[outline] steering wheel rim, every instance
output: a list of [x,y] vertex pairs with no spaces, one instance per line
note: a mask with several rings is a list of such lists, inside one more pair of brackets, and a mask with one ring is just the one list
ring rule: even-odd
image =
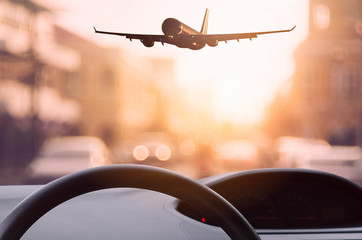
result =
[[[112,165],[92,168],[68,175],[58,179],[44,186],[30,195],[16,206],[0,225],[0,240],[18,239],[41,217],[49,211],[60,204],[70,199],[83,194],[103,189],[127,187],[138,188],[156,191],[178,198],[198,208],[221,227],[231,239],[242,239],[255,240],[260,239],[258,235],[248,222],[237,209],[217,193],[211,189],[189,178],[171,171],[155,167],[140,165],[127,164],[123,165]],[[202,200],[207,198],[207,202]]]

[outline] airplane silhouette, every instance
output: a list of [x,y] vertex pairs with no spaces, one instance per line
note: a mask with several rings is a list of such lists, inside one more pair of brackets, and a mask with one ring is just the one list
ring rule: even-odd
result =
[[161,42],[163,46],[165,43],[170,44],[182,48],[188,48],[194,50],[198,50],[203,48],[206,44],[209,46],[214,47],[218,45],[218,42],[222,41],[226,42],[230,40],[248,39],[257,38],[258,35],[275,33],[288,32],[292,31],[296,26],[290,29],[286,30],[271,31],[261,32],[241,33],[225,34],[207,34],[209,11],[209,9],[206,9],[201,31],[199,32],[174,18],[167,18],[162,24],[162,30],[164,35],[136,34],[114,32],[100,31],[93,27],[96,33],[117,35],[124,36],[132,41],[132,39],[138,39],[147,47],[153,47],[155,42]]

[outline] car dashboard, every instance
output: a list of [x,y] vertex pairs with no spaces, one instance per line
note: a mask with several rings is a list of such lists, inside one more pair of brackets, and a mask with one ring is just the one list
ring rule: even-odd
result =
[[[249,171],[226,175],[217,179],[212,179],[206,184],[225,198],[241,212],[248,220],[255,229],[309,229],[354,227],[362,225],[362,197],[359,186],[354,185],[344,179],[326,173],[322,174],[321,172],[291,169],[275,169],[273,170],[267,170]],[[192,218],[213,225],[195,209],[184,203],[180,203],[178,206],[179,211]]]
[[[297,169],[262,169],[237,172],[211,177],[199,180],[199,182],[214,190],[234,206],[248,221],[262,239],[362,239],[362,191],[359,186],[343,178],[327,173],[317,171]],[[61,204],[44,215],[27,230],[22,239],[184,239],[230,239],[228,235],[209,218],[208,214],[174,197],[159,192],[135,188],[110,188],[80,195]],[[0,212],[0,220],[4,220],[14,207],[33,192],[39,190],[43,186],[0,186],[1,203]]]

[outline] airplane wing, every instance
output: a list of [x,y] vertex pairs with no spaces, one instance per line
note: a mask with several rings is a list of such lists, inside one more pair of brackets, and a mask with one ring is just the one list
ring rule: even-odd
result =
[[142,34],[138,34],[122,33],[116,32],[100,31],[93,27],[96,33],[105,34],[109,34],[114,35],[123,36],[131,40],[131,42],[133,38],[134,39],[142,40],[146,38],[152,38],[153,41],[158,42],[163,42],[161,43],[167,42],[166,39],[167,38],[163,35],[156,35]]
[[258,35],[268,34],[275,33],[289,32],[293,30],[296,26],[293,27],[293,28],[285,30],[271,31],[259,32],[243,33],[225,34],[210,34],[204,35],[204,37],[209,38],[213,39],[211,40],[223,41],[228,42],[226,41],[232,40],[247,39],[247,38],[251,40],[253,38],[257,38]]

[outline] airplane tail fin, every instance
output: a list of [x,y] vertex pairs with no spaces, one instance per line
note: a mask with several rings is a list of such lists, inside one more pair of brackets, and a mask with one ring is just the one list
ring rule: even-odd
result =
[[207,7],[205,14],[202,26],[200,33],[203,34],[207,34],[208,24],[209,13],[209,9]]

